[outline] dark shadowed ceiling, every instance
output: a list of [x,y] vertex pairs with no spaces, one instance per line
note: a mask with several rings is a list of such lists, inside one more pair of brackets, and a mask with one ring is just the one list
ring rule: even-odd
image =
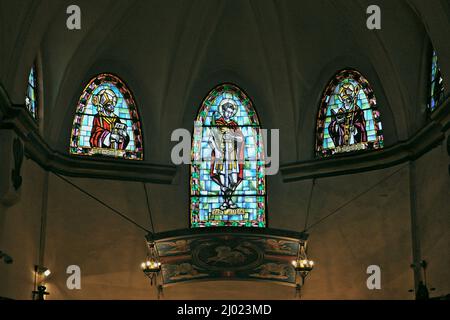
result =
[[[406,139],[421,127],[425,118],[427,63],[431,40],[440,56],[444,76],[450,72],[449,43],[445,36],[450,32],[448,6],[445,0],[434,0],[433,5],[419,1],[375,1],[381,7],[382,29],[376,32],[366,28],[366,9],[373,1],[263,1],[240,0],[206,1],[118,1],[106,0],[77,2],[81,9],[81,30],[68,30],[66,26],[68,1],[9,1],[1,0],[1,52],[0,79],[15,103],[22,104],[28,70],[36,54],[43,78],[44,132],[51,146],[66,153],[71,124],[77,100],[84,85],[96,73],[108,71],[120,75],[135,94],[144,124],[146,144],[146,158],[158,162],[167,162],[170,152],[160,146],[158,142],[169,137],[174,128],[191,126],[196,111],[204,95],[219,82],[231,81],[242,87],[252,97],[265,128],[284,128],[281,144],[293,146],[282,153],[282,162],[308,159],[312,156],[311,145],[320,93],[333,73],[342,68],[353,67],[361,71],[373,85],[382,113],[387,145]],[[306,137],[300,141],[294,139],[299,135]]]

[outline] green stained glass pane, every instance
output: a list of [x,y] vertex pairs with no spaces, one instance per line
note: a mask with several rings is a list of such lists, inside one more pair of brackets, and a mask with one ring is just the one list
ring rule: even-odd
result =
[[28,78],[28,82],[27,89],[25,97],[25,103],[26,107],[31,114],[34,119],[37,119],[38,112],[37,108],[38,104],[37,94],[38,86],[36,74],[36,69],[34,65],[33,65],[30,71]]
[[[258,167],[264,165],[263,150],[260,131],[249,127],[260,128],[259,122],[251,100],[242,90],[231,84],[224,84],[213,89],[202,103],[196,119],[192,148],[192,158],[199,162],[192,166],[191,173],[191,216],[195,216],[196,226],[204,227],[225,226],[253,226],[258,219],[265,218],[265,208],[258,208],[257,203],[265,203],[265,180],[264,171]],[[227,175],[243,177],[237,182],[232,183]],[[225,142],[230,138],[245,142],[241,144]],[[225,157],[219,160],[218,154]],[[226,133],[229,138],[224,138]]]
[[433,51],[432,61],[431,66],[430,98],[429,99],[428,107],[430,111],[434,111],[442,102],[444,99],[444,82],[442,76],[441,70],[438,63],[438,59],[436,51]]
[[72,134],[70,141],[71,146],[76,146],[76,151],[71,151],[72,154],[87,156],[109,157],[133,160],[143,160],[143,142],[139,117],[132,93],[127,87],[121,79],[114,75],[104,73],[92,78],[83,91],[79,99],[74,118]]
[[[329,156],[337,153],[354,152],[373,149],[382,148],[382,144],[373,142],[378,142],[382,140],[382,134],[377,134],[378,128],[373,126],[374,120],[381,122],[379,112],[377,108],[375,95],[369,83],[358,71],[351,69],[346,69],[338,72],[330,81],[325,89],[321,103],[317,122],[316,135],[316,154],[320,157]],[[370,148],[373,144],[374,148]]]

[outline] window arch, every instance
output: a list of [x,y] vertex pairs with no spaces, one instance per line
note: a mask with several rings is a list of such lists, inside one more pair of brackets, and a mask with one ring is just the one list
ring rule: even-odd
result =
[[194,132],[192,141],[190,189],[190,217],[191,227],[227,226],[266,227],[266,201],[264,155],[261,127],[256,112],[250,99],[243,91],[233,84],[222,84],[211,90],[203,101],[194,124]]
[[37,120],[38,118],[38,86],[35,63],[34,62],[30,70],[28,77],[27,89],[25,97],[25,103],[26,107],[33,117],[33,118]]
[[81,95],[77,106],[71,134],[70,149],[70,153],[76,155],[88,156],[97,155],[128,159],[143,160],[143,146],[141,128],[137,107],[133,96],[131,92],[122,80],[116,76],[108,73],[102,73],[91,79],[83,91]]
[[437,55],[434,49],[432,54],[431,69],[430,95],[428,105],[429,110],[432,111],[444,100],[444,85],[442,76],[441,71],[439,67]]
[[378,149],[383,147],[383,139],[380,113],[377,108],[375,95],[369,83],[357,70],[347,69],[338,72],[328,84],[321,99],[317,122],[316,133],[316,154],[319,156],[329,156],[338,153],[369,149]]

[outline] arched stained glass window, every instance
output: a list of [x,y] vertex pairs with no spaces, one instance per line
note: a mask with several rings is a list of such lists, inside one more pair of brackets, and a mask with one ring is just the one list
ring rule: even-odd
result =
[[326,87],[321,100],[317,123],[316,136],[316,152],[318,156],[327,156],[338,153],[369,149],[378,149],[383,147],[383,141],[382,128],[380,114],[377,108],[375,95],[369,83],[358,71],[352,70],[342,70],[335,75]]
[[227,226],[266,227],[265,213],[266,201],[264,155],[261,129],[259,121],[251,100],[244,92],[234,85],[230,84],[222,84],[212,90],[204,100],[198,113],[194,128],[190,185],[190,215],[191,227]]
[[36,119],[38,118],[38,86],[37,82],[36,69],[34,63],[32,67],[29,74],[28,79],[27,89],[25,97],[25,103],[26,107],[29,111],[35,120]]
[[78,103],[72,129],[70,145],[70,153],[76,155],[90,156],[95,155],[100,155],[128,159],[143,160],[143,146],[140,122],[137,107],[132,94],[123,81],[116,76],[111,74],[100,74],[92,79],[85,88],[82,93]]
[[430,95],[429,103],[428,107],[431,112],[444,100],[444,85],[442,75],[439,66],[436,51],[433,50],[432,60],[431,67],[431,72]]

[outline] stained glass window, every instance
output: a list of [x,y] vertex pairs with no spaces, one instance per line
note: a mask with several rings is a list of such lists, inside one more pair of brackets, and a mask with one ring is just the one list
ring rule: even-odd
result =
[[431,87],[430,91],[429,110],[432,111],[443,101],[444,97],[444,87],[443,80],[439,66],[436,51],[433,50],[431,70]]
[[190,218],[192,227],[226,226],[266,227],[265,211],[266,201],[264,154],[261,127],[251,100],[244,92],[234,85],[230,84],[222,84],[211,91],[203,101],[194,125],[194,132],[192,144],[192,157],[190,187]]
[[38,91],[36,72],[36,71],[34,64],[31,68],[28,78],[27,91],[25,97],[25,103],[26,107],[35,119],[37,119],[38,111],[37,112],[38,104],[38,100],[37,89]]
[[327,156],[339,153],[361,150],[378,149],[383,147],[383,143],[382,126],[380,117],[380,113],[377,107],[375,95],[368,81],[357,70],[342,70],[335,75],[326,87],[321,100],[317,123],[316,140],[316,152],[318,156]]
[[116,76],[111,74],[100,74],[92,79],[87,85],[82,93],[77,106],[71,134],[70,149],[70,154],[86,156],[99,155],[119,158],[141,160],[143,159],[143,147],[141,129],[137,107],[132,94],[123,81]]

